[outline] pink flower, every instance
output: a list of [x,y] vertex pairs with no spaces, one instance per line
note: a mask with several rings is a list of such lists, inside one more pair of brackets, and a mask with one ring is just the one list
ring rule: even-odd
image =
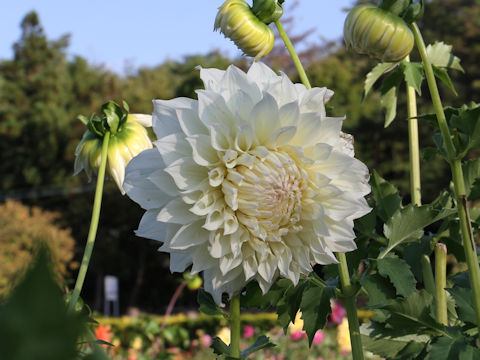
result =
[[205,334],[201,336],[200,341],[200,342],[202,346],[207,348],[211,346],[212,342],[212,337],[210,335],[206,334]]
[[254,327],[253,327],[249,325],[245,325],[243,329],[243,337],[246,339],[250,338],[254,336],[254,331],[255,333]]
[[290,335],[290,339],[296,341],[306,337],[306,333],[300,330],[299,330],[292,332]]
[[341,323],[346,314],[345,310],[337,301],[333,301],[332,304],[332,311],[330,315],[330,321],[334,323],[339,324]]
[[313,341],[313,344],[316,345],[317,345],[323,342],[324,338],[324,332],[320,330],[318,330],[315,334]]

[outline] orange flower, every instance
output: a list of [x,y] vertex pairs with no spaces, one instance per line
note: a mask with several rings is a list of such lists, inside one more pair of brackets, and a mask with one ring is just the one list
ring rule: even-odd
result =
[[96,329],[94,335],[97,340],[101,340],[110,343],[113,337],[113,333],[111,331],[111,326],[109,325],[104,325],[100,324]]

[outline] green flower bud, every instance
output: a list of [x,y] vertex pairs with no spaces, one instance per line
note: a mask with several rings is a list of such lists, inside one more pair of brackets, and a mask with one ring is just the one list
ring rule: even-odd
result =
[[257,60],[267,55],[272,50],[274,43],[274,34],[271,28],[255,16],[251,9],[245,0],[227,0],[223,5],[219,7],[219,11],[215,19],[214,30],[220,30],[225,36],[233,41],[237,47],[247,55],[253,57]]
[[349,13],[345,21],[344,28],[344,36],[347,49],[351,48],[361,54],[366,54],[379,59],[385,62],[396,62],[400,61],[410,53],[414,45],[414,38],[412,33],[408,26],[403,19],[388,11],[380,8],[374,5],[359,5],[352,9]]
[[[116,132],[111,134],[108,146],[107,157],[107,168],[110,175],[114,180],[122,193],[125,193],[122,186],[125,174],[125,169],[130,160],[144,150],[152,148],[152,144],[145,127],[150,126],[152,121],[150,115],[136,114],[128,114],[125,121],[118,126]],[[93,173],[96,173],[100,165],[103,137],[91,130],[91,125],[84,134],[82,139],[78,145],[75,152],[76,157],[74,167],[74,174],[76,175],[84,169],[90,180]]]

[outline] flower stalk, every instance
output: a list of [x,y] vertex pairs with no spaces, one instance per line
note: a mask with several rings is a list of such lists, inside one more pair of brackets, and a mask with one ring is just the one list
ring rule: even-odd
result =
[[110,133],[108,130],[104,135],[103,140],[100,165],[99,167],[95,194],[90,226],[86,244],[80,268],[72,295],[68,307],[68,312],[72,312],[74,309],[80,295],[88,268],[94,245],[98,227],[104,183],[107,160],[107,154],[110,137]]
[[[419,142],[417,112],[417,107],[415,89],[407,84],[406,85],[408,121],[409,145],[410,186],[411,190],[411,202],[417,206],[421,206],[421,182],[420,169]],[[408,55],[405,59],[408,63],[410,60]]]
[[230,352],[231,356],[236,359],[240,359],[240,344],[241,332],[240,309],[240,294],[236,294],[231,298],[230,309],[230,329],[231,333]]
[[355,301],[356,292],[350,281],[350,278],[345,253],[337,253],[336,256],[339,262],[338,266],[343,297],[344,297],[349,327],[352,355],[353,360],[362,360],[364,359],[357,311]]
[[446,283],[446,265],[447,249],[444,243],[437,243],[435,246],[435,282],[436,294],[435,298],[436,304],[437,321],[443,325],[448,326],[447,304]]
[[414,35],[416,44],[420,54],[423,64],[427,81],[436,115],[439,127],[441,132],[447,155],[447,160],[451,168],[452,178],[454,186],[456,205],[459,217],[461,234],[463,246],[466,257],[476,316],[478,326],[480,331],[480,269],[478,259],[476,253],[476,246],[474,240],[468,212],[464,179],[462,170],[461,159],[457,157],[456,152],[444,112],[432,67],[427,55],[424,40],[416,23],[412,23],[411,27]]
[[424,254],[421,258],[421,264],[423,279],[424,285],[426,290],[433,296],[435,295],[435,283],[430,260],[429,256],[425,255]]
[[278,30],[280,36],[284,42],[285,45],[299,74],[301,82],[305,85],[308,90],[311,86],[305,71],[291,41],[290,40],[281,23],[278,19],[275,23]]

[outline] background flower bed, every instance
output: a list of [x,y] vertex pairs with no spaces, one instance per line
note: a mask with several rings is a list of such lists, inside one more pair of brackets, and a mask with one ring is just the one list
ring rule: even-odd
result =
[[[169,317],[165,328],[161,328],[164,318],[160,316],[144,315],[137,317],[106,318],[96,317],[99,324],[95,333],[97,338],[111,343],[113,347],[105,345],[114,360],[181,359],[210,359],[214,358],[213,350],[209,347],[214,336],[219,336],[224,341],[228,340],[229,333],[226,320],[222,317],[214,317],[192,312],[175,314]],[[331,322],[326,330],[318,334],[311,349],[308,344],[305,333],[298,332],[297,326],[292,326],[288,331],[288,336],[284,336],[283,330],[278,325],[276,313],[246,313],[241,316],[243,326],[242,349],[246,348],[252,344],[255,337],[261,334],[266,334],[278,345],[263,352],[258,352],[252,359],[292,360],[301,359],[351,359],[350,352],[341,349],[345,346],[345,338],[349,329]],[[362,310],[359,315],[363,321],[367,321],[371,313]],[[379,359],[374,357],[370,359]]]

